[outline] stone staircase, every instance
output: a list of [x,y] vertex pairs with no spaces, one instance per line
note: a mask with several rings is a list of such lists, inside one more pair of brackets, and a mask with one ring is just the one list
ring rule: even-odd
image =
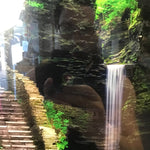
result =
[[36,148],[36,147],[33,142],[33,137],[32,137],[30,129],[27,124],[25,119],[23,111],[20,104],[15,100],[14,99],[14,95],[9,91],[5,91],[2,89],[0,89],[0,142],[3,150],[35,150]]

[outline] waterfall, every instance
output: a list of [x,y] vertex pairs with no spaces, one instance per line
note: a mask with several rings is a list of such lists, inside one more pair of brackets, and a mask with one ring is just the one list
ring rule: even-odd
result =
[[119,146],[121,129],[121,114],[122,100],[124,77],[124,65],[108,65],[107,68],[108,71],[107,76],[107,90],[106,109],[106,119],[105,138],[105,150],[119,150]]

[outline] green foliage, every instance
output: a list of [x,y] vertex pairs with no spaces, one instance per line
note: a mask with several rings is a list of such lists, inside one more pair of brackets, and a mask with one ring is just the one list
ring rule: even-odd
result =
[[60,111],[56,111],[54,108],[54,103],[53,103],[49,101],[45,101],[44,105],[47,111],[47,116],[49,119],[51,123],[51,125],[52,123],[57,132],[59,136],[59,142],[57,144],[57,148],[58,146],[59,150],[62,150],[66,148],[68,144],[67,140],[66,139],[67,129],[69,122],[69,120],[62,118],[62,116],[64,113]]
[[29,6],[38,8],[43,9],[44,8],[44,4],[43,3],[39,3],[35,1],[31,0],[27,0],[29,1],[27,2]]
[[96,19],[98,19],[101,14],[104,22],[103,23],[103,28],[107,29],[110,25],[114,25],[117,18],[121,18],[122,15],[127,8],[130,9],[130,13],[132,17],[135,12],[138,6],[138,2],[137,4],[136,0],[96,0]]

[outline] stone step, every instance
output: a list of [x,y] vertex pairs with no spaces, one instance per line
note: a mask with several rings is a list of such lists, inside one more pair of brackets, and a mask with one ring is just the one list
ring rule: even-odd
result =
[[16,100],[12,99],[2,98],[0,98],[0,101],[3,105],[3,103],[8,104],[13,103],[17,103]]
[[9,107],[11,108],[7,107],[9,108],[1,108],[0,113],[5,111],[6,112],[22,112],[22,109],[18,108],[13,108]]
[[[46,110],[47,109],[38,109],[38,112],[36,108],[38,107],[34,107],[33,110],[33,111],[37,112],[38,113],[44,112],[45,114]],[[34,109],[35,109],[36,110],[34,110]]]
[[22,109],[20,108],[15,108],[9,107],[7,108],[3,107],[2,109],[1,107],[0,113],[1,111],[10,112],[8,111],[13,112],[22,112]]
[[4,93],[0,93],[0,98],[4,98],[9,96],[9,95]]
[[16,145],[6,144],[8,145],[3,144],[2,146],[5,148],[12,148],[10,149],[15,148],[20,148],[20,150],[24,150],[24,148],[30,149],[33,148],[31,149],[36,148],[34,145]]
[[2,144],[5,143],[3,144],[9,143],[16,144],[20,145],[18,144],[27,144],[25,145],[29,144],[31,145],[32,143],[33,145],[33,141],[31,140],[1,140]]
[[26,140],[24,139],[28,140],[26,139],[31,140],[33,137],[30,135],[9,135],[10,139],[15,140]]
[[15,100],[15,96],[14,95],[4,94],[0,94],[0,99],[8,99],[8,101],[11,100]]
[[4,135],[8,133],[10,135],[28,135],[26,136],[30,135],[29,136],[31,135],[31,131],[27,130],[26,131],[22,130],[12,130],[8,129],[10,130],[6,130],[2,129],[4,130],[0,130],[0,135]]
[[[21,125],[20,124],[19,129],[22,130],[26,131],[30,130],[29,126],[25,126]],[[13,130],[18,129],[18,127],[19,126],[7,126],[8,129],[13,129],[11,130],[15,129]]]
[[9,98],[11,99],[7,99],[10,97],[5,95],[7,97],[2,96],[1,98],[0,96],[0,101],[8,102],[7,101],[17,102],[17,100],[13,99]]
[[31,131],[18,130],[8,130],[8,132],[13,133],[15,132],[20,133],[31,133]]
[[18,107],[16,108],[21,108],[21,105],[17,103],[12,103],[14,104],[10,103],[9,104],[7,103],[3,103],[5,102],[1,103],[1,106],[5,108],[6,107],[7,108],[11,107],[14,108]]
[[17,121],[15,120],[20,121],[25,121],[24,117],[17,117],[9,115],[10,116],[0,116],[0,121]]
[[7,133],[3,134],[0,135],[1,139],[6,140],[32,140],[33,137],[30,135],[10,135]]
[[[19,148],[11,148],[11,150],[35,150],[35,148],[28,148],[30,149],[26,148],[21,149]],[[5,150],[10,150],[10,148],[6,148],[5,146]],[[45,150],[50,150],[48,149],[47,149]],[[53,150],[53,149],[52,148],[52,150]]]
[[10,91],[5,91],[0,89],[0,94],[12,94],[12,92]]
[[0,130],[2,130],[8,127],[4,125],[0,125]]
[[9,133],[0,135],[1,139],[8,139],[6,140],[10,139],[9,135],[7,134]]
[[8,130],[9,135],[30,135],[31,133],[31,131],[17,130]]
[[[9,130],[13,130],[18,129],[18,126],[12,126],[0,125],[0,130],[5,130],[3,129]],[[23,125],[19,126],[20,131],[21,130],[25,130],[24,131],[31,129],[27,126],[21,126]]]
[[0,125],[2,126],[6,125],[5,121],[4,120],[0,120]]
[[6,125],[11,125],[15,126],[13,125],[18,126],[22,125],[26,125],[28,124],[24,121],[16,121],[18,122],[12,121],[5,121]]
[[24,113],[22,112],[8,112],[0,111],[0,115],[11,115],[15,116],[18,115],[16,116],[20,115],[21,116],[22,115],[23,117]]

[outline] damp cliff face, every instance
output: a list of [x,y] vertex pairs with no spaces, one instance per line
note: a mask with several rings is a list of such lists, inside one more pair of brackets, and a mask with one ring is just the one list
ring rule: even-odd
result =
[[[131,3],[128,4],[128,5],[123,2],[118,3],[117,0],[116,2],[112,2],[108,5],[118,5],[118,7],[114,8],[112,7],[110,11],[105,8],[104,13],[101,13],[101,17],[100,15],[99,18],[99,25],[100,29],[99,39],[102,49],[102,54],[104,58],[105,63],[134,63],[138,62],[138,59],[140,55],[141,50],[140,43],[142,38],[143,28],[143,24],[141,16],[141,8],[139,8],[137,1],[133,1],[135,6],[131,7]],[[106,1],[106,3],[103,7],[108,3]]]
[[[63,7],[60,13],[59,23],[60,33],[62,39],[61,44],[64,49],[69,49],[69,51],[73,53],[76,51],[82,51],[86,53],[98,54],[97,41],[98,40],[96,34],[94,30],[94,12],[93,8],[89,6],[85,6],[79,5],[75,3],[65,3],[64,2]],[[65,43],[66,39],[70,44]]]
[[[124,9],[124,10],[121,15],[117,16],[116,17],[112,22],[115,20],[115,24],[111,24],[107,25],[103,24],[104,20],[100,17],[99,22],[99,27],[102,29],[98,29],[99,33],[99,41],[101,45],[102,49],[102,54],[104,58],[106,63],[126,63],[128,64],[137,63],[141,64],[145,66],[148,64],[149,60],[149,49],[150,45],[149,28],[150,24],[149,21],[150,19],[148,13],[149,15],[149,2],[145,0],[139,0],[136,5],[134,9],[134,13],[132,15],[131,10],[132,9],[128,7]],[[107,22],[107,18],[105,18],[106,20]]]
[[141,10],[141,16],[143,20],[142,37],[141,42],[140,44],[142,53],[139,61],[141,65],[145,66],[143,67],[148,67],[149,69],[149,65],[148,65],[150,61],[150,50],[149,52],[150,44],[150,35],[149,37],[150,33],[150,16],[148,15],[150,12],[150,5],[148,1],[146,0],[141,0],[143,1],[139,1],[139,3]]
[[[131,141],[131,145],[137,145],[139,149],[142,149],[138,145],[140,142],[146,150],[150,149],[150,145],[148,142],[149,137],[150,137],[149,133],[150,127],[146,124],[149,122],[150,106],[149,104],[150,100],[150,92],[149,87],[150,77],[149,79],[150,71],[149,65],[150,63],[150,50],[149,52],[150,44],[150,39],[149,35],[150,31],[150,16],[149,18],[150,5],[149,1],[145,0],[138,0],[133,14],[132,14],[128,8],[123,11],[121,15],[117,16],[107,27],[107,29],[104,27],[105,23],[103,19],[105,18],[104,15],[99,15],[100,18],[98,22],[99,26],[98,30],[99,39],[102,49],[102,53],[104,57],[104,61],[106,64],[117,63],[121,63],[126,64],[127,73],[127,77],[129,77],[132,86],[135,92],[135,95],[133,93],[130,98],[129,96],[123,108],[123,124],[122,130],[123,136],[127,136],[129,141]],[[137,122],[137,127],[139,130],[139,134],[138,134],[140,141],[138,144],[135,144],[132,135],[137,136],[134,132],[135,127],[135,123],[127,122],[133,113],[129,114],[131,110],[135,113],[134,118]],[[121,143],[121,149],[132,149],[130,145],[125,144],[126,142],[122,136]],[[128,85],[127,89],[130,90],[130,88]],[[111,23],[115,20],[115,24]],[[132,96],[135,96],[133,100]],[[128,120],[124,118],[126,116]]]
[[[58,88],[63,85],[70,84],[87,84],[91,86],[99,93],[104,97],[104,85],[106,73],[106,68],[102,65],[103,61],[100,51],[102,50],[98,46],[98,38],[96,34],[94,16],[95,18],[93,0],[77,0],[79,1],[72,0],[68,1],[64,0],[58,0],[54,1],[42,1],[44,2],[36,1],[37,6],[33,6],[29,3],[26,3],[25,11],[23,11],[21,18],[25,24],[25,31],[26,37],[29,43],[28,48],[27,57],[21,62],[17,64],[17,68],[21,73],[26,74],[30,73],[32,68],[34,71],[34,66],[36,67],[35,72],[36,72],[35,76],[28,75],[35,79],[39,88],[41,93],[43,93],[43,85],[47,78],[50,77],[54,78],[55,83]],[[72,79],[66,81],[66,76],[68,76]]]
[[[48,39],[47,34],[52,35],[47,32],[47,28],[39,28],[40,40],[39,39],[40,44],[41,64],[36,67],[36,74],[37,84],[41,92],[43,92],[43,85],[48,77],[52,77],[54,80],[56,88],[58,88],[63,85],[74,84],[85,84],[89,85],[94,88],[97,92],[102,94],[102,97],[104,97],[104,82],[106,73],[105,67],[102,65],[103,61],[101,55],[100,50],[97,45],[98,41],[98,36],[97,38],[94,22],[94,9],[90,1],[85,1],[81,0],[77,1],[66,1],[64,0],[55,4],[54,3],[53,15],[53,19],[51,18],[49,22],[43,22],[46,20],[42,19],[42,22],[51,25],[54,23],[53,30],[54,30],[53,39],[53,43],[54,47],[52,49],[46,46],[47,50],[43,46],[45,45],[43,40]],[[69,76],[69,81],[65,79]],[[46,42],[46,43],[51,45],[50,42]],[[43,39],[41,38],[43,33]],[[39,16],[42,17],[42,15]],[[46,17],[46,15],[43,16]]]
[[127,75],[131,80],[131,81],[135,88],[137,98],[136,102],[137,104],[135,112],[142,113],[149,112],[149,107],[147,104],[149,100],[150,99],[145,96],[149,96],[149,89],[148,91],[149,83],[149,70],[150,54],[149,50],[150,46],[150,39],[149,35],[150,31],[150,19],[148,15],[149,10],[150,6],[149,2],[145,0],[138,0],[140,1],[135,1],[135,7],[133,11],[134,13],[132,14],[129,8],[125,8],[121,15],[116,17],[115,18],[115,24],[108,24],[107,26],[107,30],[104,28],[106,27],[103,18],[100,17],[103,15],[100,15],[99,23],[99,27],[102,29],[97,31],[99,31],[99,36],[101,44],[103,56],[104,56],[104,61],[106,64],[117,63],[122,63],[127,65]]
[[[97,44],[98,39],[94,27],[94,10],[89,1],[80,0],[78,1],[73,0],[69,1],[63,0],[57,4],[56,8],[54,11],[54,20],[55,26],[53,26],[54,31],[53,42],[53,48],[46,47],[45,45],[51,43],[47,41],[44,45],[44,41],[41,37],[40,42],[40,53],[43,58],[38,66],[36,66],[36,81],[41,93],[46,97],[44,98],[57,103],[58,101],[58,110],[62,109],[66,118],[71,118],[72,122],[72,125],[68,127],[68,133],[67,133],[69,144],[69,149],[75,150],[77,149],[88,150],[95,150],[103,148],[104,132],[104,109],[102,101],[104,99],[105,90],[103,82],[104,82],[106,73],[105,66],[101,65],[103,61],[100,54],[100,50],[98,49]],[[49,91],[50,84],[47,84],[47,94],[43,93],[43,89],[45,81],[48,81],[49,77],[53,79],[53,89]],[[40,36],[45,33],[44,37],[48,35],[47,31],[41,23],[41,27]],[[93,92],[99,100],[92,98]],[[86,118],[86,114],[92,117]],[[46,24],[51,24],[51,22],[46,22]],[[101,93],[102,96],[99,96],[98,93]],[[44,20],[42,20],[42,21],[44,25]]]

